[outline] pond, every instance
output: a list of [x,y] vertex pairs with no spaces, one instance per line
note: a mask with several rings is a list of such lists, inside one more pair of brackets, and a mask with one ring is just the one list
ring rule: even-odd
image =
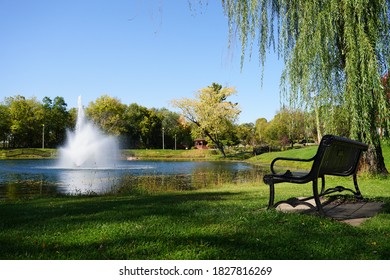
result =
[[68,195],[91,194],[124,193],[130,193],[135,191],[186,190],[205,188],[226,183],[258,182],[262,181],[262,172],[260,168],[243,162],[229,162],[179,161],[117,161],[114,167],[106,168],[58,168],[57,160],[0,160],[0,199],[8,199],[26,197],[37,195],[52,195],[63,194]]

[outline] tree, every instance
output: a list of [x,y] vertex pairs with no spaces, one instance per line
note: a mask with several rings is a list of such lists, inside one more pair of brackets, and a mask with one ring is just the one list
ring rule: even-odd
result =
[[238,138],[243,145],[252,145],[253,147],[255,140],[255,125],[252,123],[243,123],[245,124],[241,124],[236,127],[236,133]]
[[[317,137],[318,142],[320,141],[323,135],[327,133],[329,134],[333,134],[345,137],[348,137],[349,135],[351,124],[350,126],[351,119],[346,108],[342,105],[336,106],[332,106],[328,104],[323,106],[316,109],[314,114],[315,114],[316,123]],[[332,114],[332,117],[329,117],[329,114]]]
[[135,103],[133,103],[126,107],[126,111],[124,117],[126,125],[126,131],[127,137],[126,146],[132,148],[149,148],[162,147],[162,123],[160,117],[155,109],[149,109],[143,106],[141,106]]
[[[317,1],[267,0],[222,0],[224,10],[228,17],[231,35],[238,35],[242,48],[242,65],[247,49],[252,50],[253,42],[258,42],[260,63],[264,65],[267,49],[273,46],[276,37],[278,53],[284,60],[286,66],[282,78],[286,89],[284,93],[289,104],[308,108],[313,107],[316,101],[321,100],[333,106],[344,106],[351,117],[349,137],[368,143],[370,149],[365,155],[365,160],[371,173],[388,173],[385,166],[379,136],[377,132],[378,119],[384,119],[389,109],[385,93],[381,84],[381,75],[389,68],[390,58],[389,32],[390,28],[389,11],[390,2],[385,0],[323,0]],[[276,25],[278,33],[273,32]]]
[[190,126],[188,126],[186,122],[182,120],[181,115],[175,112],[170,111],[165,108],[156,110],[157,114],[161,120],[162,129],[164,129],[164,142],[165,148],[174,149],[178,147],[188,147],[192,145],[191,130]]
[[213,142],[225,158],[226,156],[223,142],[224,140],[224,134],[226,134],[231,126],[236,120],[240,112],[237,106],[238,104],[227,101],[228,97],[236,93],[235,88],[228,88],[218,84],[214,83],[212,85],[201,89],[195,94],[196,98],[193,99],[187,98],[172,101],[173,105],[181,110],[186,119],[195,124],[201,134],[208,137]]
[[266,143],[265,140],[265,131],[269,123],[268,123],[267,119],[263,118],[260,118],[256,120],[255,125],[255,135],[256,143],[259,145],[263,145]]
[[11,119],[9,109],[8,107],[2,104],[0,104],[0,140],[3,144],[2,145],[4,148],[8,143],[8,139],[11,129],[10,131],[11,123]]
[[27,99],[23,96],[18,95],[14,97],[10,97],[6,99],[7,105],[8,103],[11,122],[11,147],[40,147],[42,143],[42,136],[41,132],[42,130],[43,110],[41,105],[35,98]]
[[298,141],[306,138],[304,114],[300,111],[294,111],[284,108],[275,115],[275,116],[266,126],[264,133],[264,137],[266,142],[274,146],[283,146],[292,145]]
[[156,110],[152,109],[147,109],[145,113],[146,113],[140,123],[140,129],[142,142],[146,148],[161,147],[162,147],[162,125],[161,120],[157,114]]
[[121,134],[125,129],[125,123],[123,117],[126,109],[125,105],[121,103],[119,99],[111,97],[107,95],[100,96],[95,102],[91,102],[86,110],[87,114],[95,124],[99,126],[103,131],[109,134],[117,136]]
[[288,117],[288,116],[285,111],[282,110],[281,112],[277,113],[274,117],[267,125],[265,130],[263,134],[264,140],[271,146],[286,146],[290,143],[289,138],[289,126],[287,121]]
[[147,108],[139,105],[135,103],[131,103],[126,109],[124,117],[126,121],[126,133],[127,137],[125,146],[129,148],[136,148],[141,147],[142,138],[141,135],[141,128],[140,126],[141,122],[147,114]]
[[49,97],[45,97],[42,102],[43,112],[44,110],[43,123],[45,126],[45,140],[46,146],[51,147],[56,147],[64,143],[66,134],[66,130],[69,126],[71,121],[69,112],[67,110],[67,105],[63,97],[56,96],[53,101]]

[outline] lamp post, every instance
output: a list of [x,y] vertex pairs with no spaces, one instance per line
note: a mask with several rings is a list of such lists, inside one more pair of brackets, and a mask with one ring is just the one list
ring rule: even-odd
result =
[[46,125],[42,124],[42,149],[44,149],[45,145],[45,126]]
[[165,148],[164,137],[164,133],[165,129],[163,126],[162,131],[162,145],[163,151]]
[[175,145],[175,151],[177,147],[176,143],[178,143],[176,141],[177,137],[176,139],[176,134],[174,135]]

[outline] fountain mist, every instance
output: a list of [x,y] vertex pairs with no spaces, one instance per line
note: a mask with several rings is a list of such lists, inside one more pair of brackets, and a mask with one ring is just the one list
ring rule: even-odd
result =
[[115,138],[106,135],[92,123],[85,118],[84,110],[82,105],[81,96],[78,96],[78,112],[75,130],[74,132],[68,130],[66,145],[59,150],[59,167],[64,168],[110,168],[114,167],[118,154],[119,149],[118,144]]

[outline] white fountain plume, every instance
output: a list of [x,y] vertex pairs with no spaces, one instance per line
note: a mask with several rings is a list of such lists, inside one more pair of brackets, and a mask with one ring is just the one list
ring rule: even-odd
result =
[[78,98],[78,112],[75,130],[74,132],[68,130],[66,146],[59,149],[59,167],[64,168],[111,168],[115,166],[115,162],[119,151],[118,144],[114,137],[106,135],[92,123],[85,118],[84,109],[83,110],[81,95]]
[[80,131],[83,124],[85,120],[85,116],[84,111],[82,104],[82,99],[80,95],[78,98],[78,109],[76,123],[76,128],[75,126],[76,131]]

